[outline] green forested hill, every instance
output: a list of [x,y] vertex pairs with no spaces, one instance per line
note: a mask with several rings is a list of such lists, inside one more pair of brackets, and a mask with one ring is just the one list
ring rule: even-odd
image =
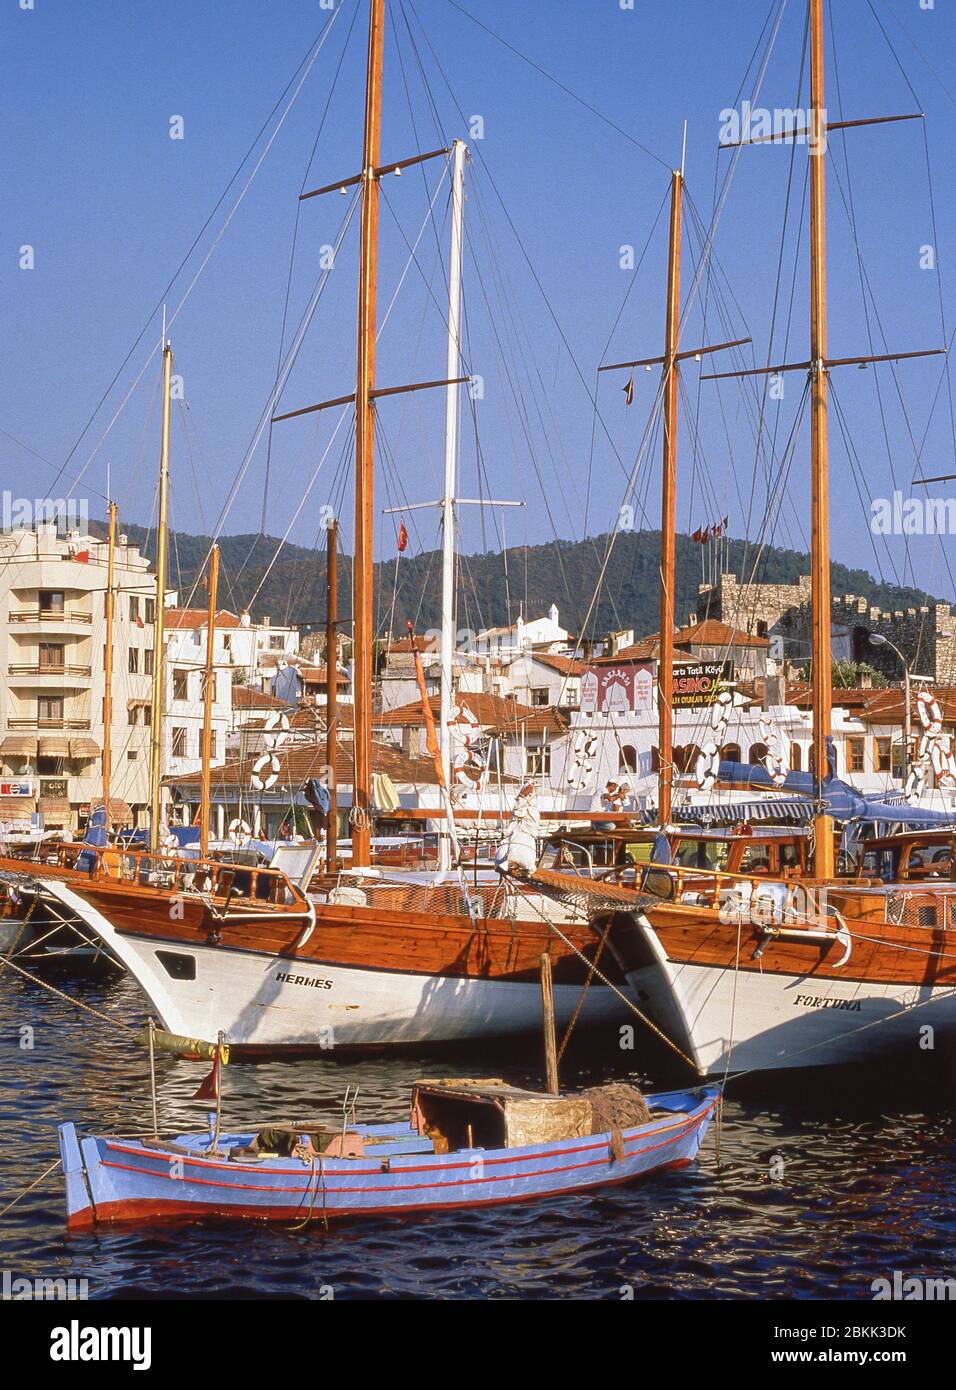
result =
[[[458,588],[459,627],[472,629],[513,621],[521,610],[527,618],[545,614],[553,602],[559,609],[561,623],[576,635],[599,635],[616,628],[633,627],[638,637],[657,630],[659,533],[646,531],[621,534],[615,543],[598,602],[583,632],[608,540],[604,535],[579,542],[566,541],[461,557]],[[251,604],[254,616],[292,623],[321,622],[325,611],[325,552],[286,545],[267,577],[263,577],[280,543],[275,538],[243,535],[221,537],[220,605],[238,610]],[[409,552],[378,566],[377,615],[379,628],[402,632],[409,617],[420,631],[438,626],[440,615],[440,555],[433,551],[415,555]],[[853,593],[891,611],[937,601],[916,590],[881,582],[866,571],[832,565],[833,593]],[[170,581],[186,598],[209,547],[209,537],[174,532],[170,545]],[[677,535],[677,613],[681,620],[697,606],[697,587],[701,578],[701,549],[687,536]],[[768,583],[793,583],[810,569],[808,555],[771,547],[763,553],[756,578]],[[753,570],[754,550],[741,541],[729,542],[729,567],[739,575]],[[340,556],[339,612],[344,618],[350,611],[350,561]],[[130,524],[124,528],[131,541],[153,556],[153,536]]]

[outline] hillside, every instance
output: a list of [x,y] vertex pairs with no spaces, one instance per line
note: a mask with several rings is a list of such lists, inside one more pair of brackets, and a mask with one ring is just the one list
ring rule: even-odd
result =
[[[644,531],[620,535],[611,554],[600,599],[588,623],[589,634],[582,634],[606,547],[606,535],[579,542],[568,541],[460,557],[458,628],[478,628],[513,621],[520,609],[527,616],[543,615],[555,602],[563,625],[577,635],[601,634],[613,629],[632,626],[639,637],[657,629],[659,533]],[[321,624],[325,611],[325,552],[287,544],[267,577],[263,578],[279,543],[275,538],[241,535],[221,537],[220,602],[238,611],[250,605],[256,618],[267,614],[276,622]],[[433,551],[415,555],[408,553],[377,566],[377,618],[379,630],[404,631],[407,618],[421,631],[438,626],[440,619],[440,554]],[[877,581],[868,571],[832,564],[832,585],[834,594],[854,593],[887,610],[904,609],[938,600],[919,591]],[[170,540],[170,583],[187,596],[208,549],[210,538],[177,531]],[[688,536],[677,535],[677,615],[682,620],[696,607],[702,551]],[[763,556],[757,578],[768,583],[793,583],[810,569],[808,555],[770,547]],[[350,560],[339,557],[339,612],[344,618],[350,611]],[[733,539],[729,545],[729,568],[740,574],[742,566],[753,567],[752,549]],[[131,541],[153,556],[154,538],[141,527],[125,526]],[[105,535],[104,527],[94,522],[92,529]]]

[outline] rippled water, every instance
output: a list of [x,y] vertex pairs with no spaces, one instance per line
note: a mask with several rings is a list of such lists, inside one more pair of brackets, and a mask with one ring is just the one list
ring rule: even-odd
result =
[[[718,1162],[713,1128],[695,1167],[587,1196],[405,1220],[370,1218],[323,1230],[319,1223],[304,1231],[246,1223],[179,1226],[67,1236],[60,1175],[54,1175],[0,1220],[0,1266],[15,1276],[87,1278],[91,1298],[136,1294],[316,1297],[330,1288],[336,1297],[618,1298],[626,1287],[637,1297],[871,1298],[870,1282],[895,1271],[939,1277],[956,1273],[954,1109],[956,1070],[924,1053],[908,1073],[813,1075],[727,1097]],[[146,1056],[129,1034],[6,972],[0,984],[0,1207],[56,1159],[56,1123],[68,1118],[95,1132],[133,1131],[150,1123]],[[406,1112],[410,1085],[418,1075],[492,1073],[523,1084],[540,1085],[534,1048],[524,1047],[521,1066],[500,1050],[492,1057],[427,1057],[229,1067],[223,1089],[228,1124],[309,1109],[339,1113],[346,1080],[360,1085],[359,1117],[394,1120]],[[206,1068],[164,1057],[159,1062],[161,1125],[196,1130],[204,1125],[206,1105],[189,1100]],[[145,1006],[132,980],[58,981],[118,1025],[142,1023]],[[631,1055],[592,1046],[578,1050],[562,1069],[564,1085],[628,1075],[646,1085]]]

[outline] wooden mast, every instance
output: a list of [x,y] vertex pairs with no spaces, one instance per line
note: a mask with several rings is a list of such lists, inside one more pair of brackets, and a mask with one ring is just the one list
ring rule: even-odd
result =
[[371,763],[371,737],[374,621],[373,608],[373,494],[374,472],[374,406],[372,396],[375,379],[377,262],[379,182],[376,172],[380,158],[381,101],[384,0],[371,0],[368,49],[363,155],[361,179],[362,191],[355,411],[355,545],[353,567],[354,774],[353,787],[352,863],[359,868],[370,864]]
[[167,580],[167,550],[171,390],[173,354],[168,341],[163,348],[163,378],[161,446],[157,533],[156,613],[155,618],[150,743],[150,849],[155,852],[159,849],[162,789],[164,676],[164,609]]
[[329,523],[327,535],[327,608],[326,631],[326,762],[327,766],[326,781],[329,798],[326,826],[326,871],[335,873],[338,867],[337,855],[338,822],[336,784],[337,718],[337,562],[338,524],[333,518]]
[[[825,204],[826,132],[824,102],[824,33],[823,0],[810,0],[811,57],[810,164],[811,344],[811,569],[813,744],[816,797],[818,808],[823,808],[823,785],[828,769],[827,751],[831,725],[832,680],[827,401],[826,209]],[[834,871],[833,820],[819,809],[815,821],[814,877],[831,878]]]
[[680,272],[682,193],[682,173],[677,169],[672,173],[663,393],[663,468],[662,491],[660,621],[658,669],[659,823],[664,827],[671,819],[673,784],[673,720],[672,701],[675,613],[676,474],[679,378],[677,361],[680,321]]
[[200,851],[201,857],[207,858],[209,850],[211,783],[211,757],[212,711],[215,676],[214,669],[216,612],[219,562],[219,546],[213,545],[210,554],[206,647],[203,693],[203,719],[201,753]]
[[108,508],[108,538],[107,581],[105,597],[105,646],[103,716],[102,793],[106,817],[105,826],[108,835],[112,823],[111,804],[112,736],[113,703],[112,696],[113,664],[113,640],[115,605],[115,551],[117,508],[115,502],[110,501]]

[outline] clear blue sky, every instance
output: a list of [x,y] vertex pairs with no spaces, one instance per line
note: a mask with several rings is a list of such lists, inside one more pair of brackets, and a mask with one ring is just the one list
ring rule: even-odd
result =
[[[466,295],[471,366],[487,383],[475,411],[488,488],[528,504],[505,520],[510,544],[604,531],[616,514],[646,425],[656,377],[638,374],[634,407],[624,410],[621,377],[602,377],[597,420],[590,399],[598,362],[657,352],[662,334],[666,217],[651,235],[687,120],[687,189],[703,224],[711,220],[721,109],[733,105],[774,0],[680,1],[463,0],[464,7],[608,119],[601,120],[477,26],[449,0],[388,0],[382,158],[399,158],[468,132],[462,117],[484,119],[469,177]],[[4,171],[2,286],[6,350],[0,392],[0,485],[17,495],[45,493],[254,136],[329,16],[316,0],[166,0],[39,0],[26,12],[11,0],[2,7]],[[921,124],[874,127],[831,138],[829,210],[832,356],[871,351],[844,193],[851,192],[865,272],[891,349],[934,347],[942,340],[937,273],[920,268],[920,247],[936,244],[947,330],[953,317],[956,131],[956,14],[941,0],[930,11],[901,0],[833,0],[828,105],[832,118],[901,113],[918,109],[874,16],[882,20],[925,113],[935,195],[934,234]],[[275,144],[171,333],[186,396],[174,419],[174,525],[204,531],[216,522],[274,380],[298,195],[357,0],[342,0],[342,13]],[[899,367],[902,404],[889,369],[877,373],[844,369],[834,380],[858,460],[851,468],[836,418],[832,430],[834,557],[952,595],[939,541],[894,539],[875,556],[863,506],[908,485],[916,469],[910,434],[923,443],[926,474],[956,471],[942,359]],[[686,373],[679,516],[688,529],[729,513],[732,534],[756,536],[801,393],[801,377],[788,377],[784,402],[767,416],[777,457],[758,464],[741,388],[698,384],[693,366]],[[755,362],[767,362],[790,153],[780,145],[742,154],[715,240],[720,271],[711,286],[706,327],[698,304],[689,312],[684,341],[753,335]],[[100,515],[108,488],[130,521],[150,522],[159,431],[155,359],[91,462],[93,449],[160,335],[156,317],[62,474]],[[444,376],[443,270],[447,233],[444,185],[380,343],[379,384]],[[281,402],[286,409],[348,392],[354,381],[354,222]],[[443,403],[433,393],[384,403],[378,507],[438,495]],[[307,182],[311,187],[358,170],[367,6],[363,0]],[[333,415],[275,427],[266,530],[284,533],[332,433]],[[380,319],[393,296],[440,174],[437,163],[384,185]],[[302,205],[288,316],[294,326],[318,277],[321,248],[334,240],[349,199],[334,195]],[[806,357],[806,253],[793,211],[780,274],[774,359]],[[805,5],[790,0],[763,83],[761,105],[795,106]],[[773,535],[780,544],[807,545],[807,428],[795,446]],[[314,544],[323,503],[348,504],[339,469],[341,431],[291,532],[293,540]],[[258,530],[266,453],[258,448],[224,526],[229,533]],[[249,161],[167,299],[178,302],[251,167]],[[657,446],[638,477],[636,511],[657,515]],[[496,542],[494,520],[468,513],[461,524],[465,550]],[[477,495],[474,430],[465,412],[461,492]],[[647,257],[633,284],[618,255],[650,238]],[[690,288],[699,240],[689,212],[684,287]],[[434,519],[414,516],[412,545],[435,544]],[[807,151],[795,152],[793,210],[802,196]],[[394,522],[380,525],[381,554],[394,554]],[[22,245],[34,247],[35,269],[19,268]],[[169,139],[170,117],[183,117],[184,140]],[[872,309],[873,352],[884,347]]]

